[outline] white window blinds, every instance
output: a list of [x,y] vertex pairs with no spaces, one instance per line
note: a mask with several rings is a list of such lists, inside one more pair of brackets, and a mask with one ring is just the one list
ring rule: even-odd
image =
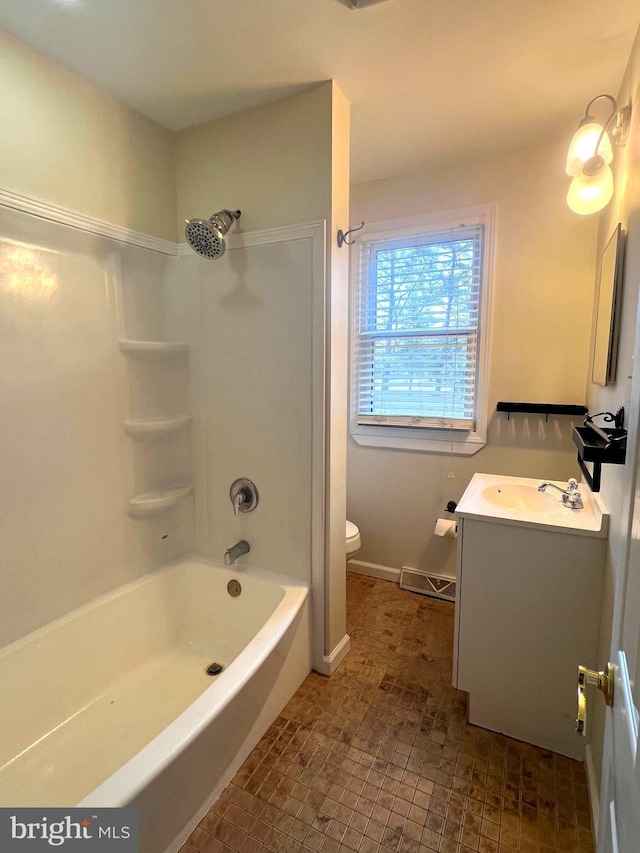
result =
[[379,240],[361,244],[358,277],[354,363],[354,385],[357,424],[473,430],[475,420],[479,311],[482,280],[484,227],[479,224],[407,238]]

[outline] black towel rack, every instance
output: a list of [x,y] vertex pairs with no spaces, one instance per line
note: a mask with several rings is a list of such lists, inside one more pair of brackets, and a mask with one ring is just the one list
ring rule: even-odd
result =
[[[624,464],[626,456],[627,432],[623,427],[624,419],[624,410],[621,406],[616,413],[604,412],[592,415],[586,414],[583,427],[575,427],[571,435],[578,452],[578,463],[587,483],[593,492],[599,492],[601,484],[601,472],[602,464]],[[613,427],[601,427],[592,422],[594,417],[602,417],[605,423],[614,423]],[[590,472],[586,466],[587,462],[593,464],[593,472]]]

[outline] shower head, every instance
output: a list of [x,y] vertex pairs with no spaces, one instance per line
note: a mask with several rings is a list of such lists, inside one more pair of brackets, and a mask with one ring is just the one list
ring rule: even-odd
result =
[[222,257],[226,250],[226,244],[224,238],[235,220],[239,218],[241,214],[240,210],[233,211],[225,209],[211,215],[208,220],[198,219],[186,220],[185,234],[187,242],[196,253],[208,259],[216,259]]

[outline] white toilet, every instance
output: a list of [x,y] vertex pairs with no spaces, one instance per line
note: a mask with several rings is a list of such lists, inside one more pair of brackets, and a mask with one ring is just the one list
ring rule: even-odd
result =
[[354,524],[347,520],[346,523],[346,559],[349,560],[358,552],[361,546],[361,540],[359,528]]

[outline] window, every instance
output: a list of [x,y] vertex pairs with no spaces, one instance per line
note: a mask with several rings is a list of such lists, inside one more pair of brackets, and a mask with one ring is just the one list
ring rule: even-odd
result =
[[486,407],[484,403],[487,346],[482,346],[487,330],[492,211],[440,222],[432,220],[411,226],[367,233],[359,242],[354,273],[355,296],[352,386],[352,435],[362,444],[467,453],[478,451],[485,439]]

